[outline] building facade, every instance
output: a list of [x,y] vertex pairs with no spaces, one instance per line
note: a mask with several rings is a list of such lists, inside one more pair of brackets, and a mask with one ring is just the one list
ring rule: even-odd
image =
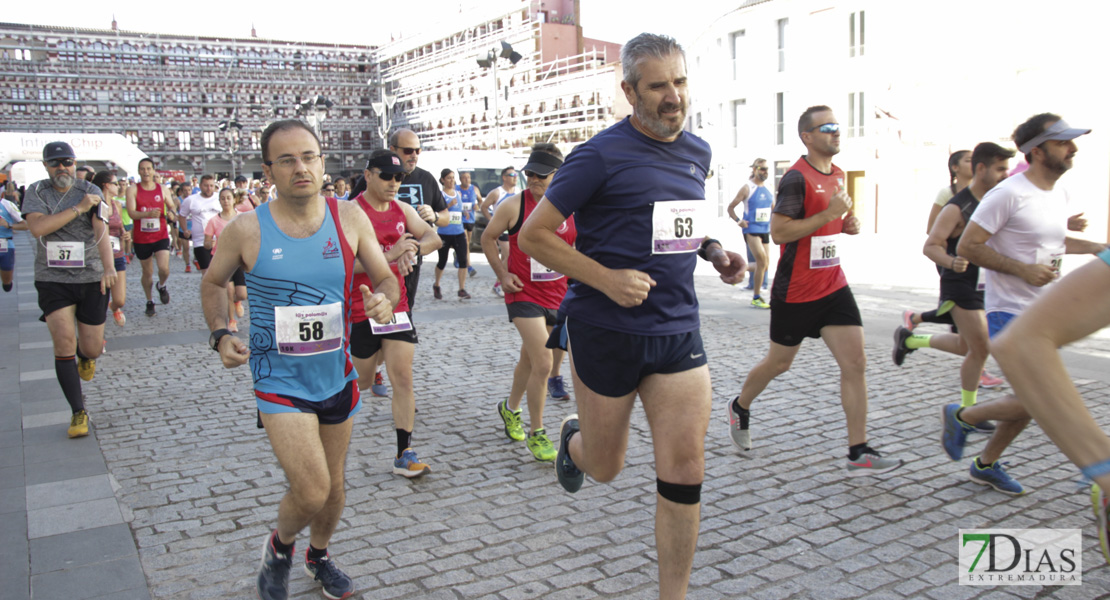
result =
[[[418,132],[425,147],[440,149],[507,150],[521,155],[534,142],[553,142],[568,150],[631,112],[620,91],[619,45],[583,37],[577,0],[490,0],[465,9],[455,18],[382,46],[375,54],[385,95],[394,101],[389,118],[394,125],[409,127]],[[476,59],[488,57],[492,48],[496,65],[481,66]],[[517,55],[516,60],[499,56],[506,43]]]
[[[328,157],[327,172],[359,171],[368,153],[382,144],[371,106],[378,88],[368,84],[377,79],[372,47],[265,40],[254,38],[230,39],[15,24],[0,24],[0,75],[6,83],[0,94],[0,131],[46,133],[121,133],[155,160],[157,168],[182,172],[261,175],[260,135],[268,122],[301,115],[316,125]],[[306,110],[305,102],[319,101]]]

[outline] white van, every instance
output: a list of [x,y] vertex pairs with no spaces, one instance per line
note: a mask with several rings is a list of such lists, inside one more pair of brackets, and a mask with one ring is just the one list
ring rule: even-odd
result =
[[449,168],[455,171],[457,184],[459,171],[463,170],[471,172],[471,181],[480,191],[483,198],[492,190],[501,185],[500,172],[507,167],[517,168],[518,161],[509,152],[469,150],[453,150],[437,151],[432,150],[422,152],[417,165],[430,172],[438,180],[443,169]]

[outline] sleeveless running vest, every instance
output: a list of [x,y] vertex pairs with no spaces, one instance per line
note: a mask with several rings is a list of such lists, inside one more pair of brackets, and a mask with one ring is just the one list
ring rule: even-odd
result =
[[453,196],[449,196],[443,193],[444,200],[447,206],[450,219],[448,225],[437,228],[437,235],[458,235],[464,233],[463,220],[463,211],[460,192],[456,192]]
[[[407,230],[407,225],[404,211],[397,201],[391,202],[387,211],[378,211],[372,208],[361,192],[353,201],[368,215],[383,253],[389,251]],[[374,289],[368,275],[360,273],[355,275],[351,306],[353,322],[367,321],[362,296],[359,290],[359,285],[366,284],[373,293]],[[393,313],[400,313],[409,311],[409,305],[404,278],[400,276],[396,262],[389,265],[392,272],[398,281],[400,292],[398,304],[394,306]]]
[[160,209],[160,216],[156,218],[136,218],[132,233],[134,242],[140,244],[150,244],[169,237],[165,217],[165,207],[161,186],[156,184],[154,190],[145,190],[141,183],[136,185],[136,212],[142,212]]
[[268,203],[256,208],[260,234],[259,254],[252,269],[245,274],[249,295],[251,317],[250,362],[256,393],[282,394],[313,401],[321,401],[339,393],[356,375],[349,357],[350,307],[354,257],[339,224],[336,200],[328,198],[324,221],[318,231],[308,238],[300,239],[289,237],[275,223]]
[[[505,304],[517,302],[530,302],[552,310],[558,309],[567,291],[567,278],[559,273],[549,270],[520,250],[518,243],[519,231],[523,223],[535,208],[537,204],[529,189],[521,193],[522,205],[519,219],[509,234],[510,249],[507,266],[510,273],[515,274],[523,284],[523,291],[514,293],[505,292]],[[576,230],[572,214],[557,230],[557,235],[573,248],[576,237]]]
[[770,233],[770,219],[772,204],[772,195],[766,187],[753,184],[749,194],[744,220],[748,221],[747,233],[756,234]]

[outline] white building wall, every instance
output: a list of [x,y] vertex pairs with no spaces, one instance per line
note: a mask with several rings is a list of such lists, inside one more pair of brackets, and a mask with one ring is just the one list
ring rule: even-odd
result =
[[[751,172],[747,167],[756,156],[775,162],[793,162],[805,151],[796,133],[797,118],[808,105],[826,104],[832,107],[842,127],[841,152],[835,162],[847,172],[864,171],[863,189],[853,197],[864,223],[863,234],[847,245],[846,269],[851,280],[933,286],[936,272],[920,252],[931,201],[947,180],[947,154],[988,140],[1012,147],[1009,138],[1015,126],[1038,112],[1056,112],[1073,125],[1094,128],[1093,134],[1080,138],[1075,166],[1060,182],[1070,190],[1075,212],[1085,212],[1091,226],[1083,236],[1106,242],[1110,217],[1110,113],[1101,107],[1105,93],[1098,66],[1110,52],[1110,46],[1095,14],[1110,11],[1101,5],[1065,0],[1047,4],[1024,0],[1002,3],[937,0],[926,3],[880,1],[772,0],[741,7],[721,17],[686,48],[691,66],[692,129],[712,143],[718,195],[726,205]],[[849,93],[864,93],[864,136],[848,137]],[[849,14],[865,12],[864,55],[849,56]],[[784,93],[784,144],[775,140],[775,94]],[[788,18],[784,71],[779,71],[777,20]],[[745,31],[735,68],[740,77],[734,80],[729,34]],[[746,100],[734,142],[730,108],[736,100]],[[1087,259],[1077,257],[1066,262],[1073,268]],[[702,130],[696,127],[697,113],[702,115]]]

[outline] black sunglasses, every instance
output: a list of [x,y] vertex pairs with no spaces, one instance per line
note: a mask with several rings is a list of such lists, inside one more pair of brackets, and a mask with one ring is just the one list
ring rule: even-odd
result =
[[524,171],[526,178],[534,177],[541,180],[546,180],[550,175],[550,173],[541,175],[541,174],[531,171]]
[[69,167],[75,165],[75,159],[71,158],[64,158],[60,159],[54,159],[47,162],[48,166],[56,168],[60,166]]
[[402,173],[397,173],[391,174],[380,172],[377,175],[381,180],[386,181],[392,180],[398,182],[402,182],[406,174]]
[[406,155],[410,155],[414,154],[419,155],[421,151],[421,148],[398,147],[396,148]]

